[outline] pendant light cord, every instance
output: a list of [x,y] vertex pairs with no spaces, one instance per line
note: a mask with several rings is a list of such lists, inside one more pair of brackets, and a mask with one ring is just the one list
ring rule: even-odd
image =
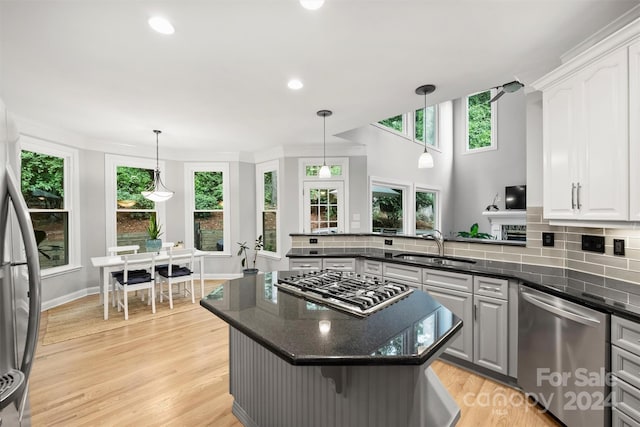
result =
[[323,116],[323,165],[326,166],[326,116]]
[[427,152],[427,143],[426,128],[425,123],[426,125],[426,117],[427,99],[427,95],[425,90],[424,99],[423,119],[422,128],[423,126],[423,137],[425,148],[425,152]]

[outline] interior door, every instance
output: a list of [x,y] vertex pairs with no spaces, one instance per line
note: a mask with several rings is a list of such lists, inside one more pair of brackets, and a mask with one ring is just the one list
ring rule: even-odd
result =
[[344,184],[341,182],[314,182],[304,182],[303,197],[304,201],[303,206],[303,233],[341,233],[345,231],[344,222]]

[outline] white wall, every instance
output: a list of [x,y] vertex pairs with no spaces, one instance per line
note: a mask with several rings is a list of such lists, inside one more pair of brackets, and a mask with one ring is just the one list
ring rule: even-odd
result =
[[[424,145],[419,144],[373,125],[368,125],[340,134],[339,136],[353,142],[365,145],[367,150],[366,165],[365,186],[358,190],[362,192],[361,200],[357,203],[364,203],[361,215],[362,231],[370,231],[368,221],[369,209],[368,176],[430,186],[440,190],[442,197],[440,201],[443,213],[441,226],[443,233],[451,227],[450,217],[445,213],[450,212],[451,199],[452,161],[453,163],[451,126],[452,114],[452,102],[445,102],[439,106],[439,113],[440,149],[429,149],[434,158],[434,169],[417,169],[418,159],[424,149]],[[362,179],[363,175],[351,172],[352,179]]]
[[526,158],[527,164],[526,168],[527,174],[527,206],[543,206],[543,187],[542,183],[543,171],[543,163],[542,108],[542,92],[537,91],[526,95]]
[[453,217],[453,229],[454,235],[459,231],[467,231],[473,223],[478,223],[482,232],[488,233],[490,229],[488,220],[482,216],[482,212],[490,205],[497,192],[502,200],[496,205],[504,211],[505,186],[526,184],[526,100],[523,91],[514,93],[505,95],[498,101],[497,124],[497,149],[479,153],[465,154],[466,134],[466,125],[464,99],[454,100],[454,150],[452,195],[453,203],[451,213]]

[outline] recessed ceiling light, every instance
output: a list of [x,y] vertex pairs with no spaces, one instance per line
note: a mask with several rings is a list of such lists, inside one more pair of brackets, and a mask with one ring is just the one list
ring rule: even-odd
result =
[[148,22],[151,28],[160,33],[168,35],[173,34],[175,30],[171,23],[167,19],[157,16],[150,18]]
[[296,79],[291,79],[287,84],[290,89],[294,90],[298,90],[302,88],[303,87],[303,83],[300,80]]
[[323,6],[325,0],[299,0],[301,5],[306,9],[311,10],[316,10]]

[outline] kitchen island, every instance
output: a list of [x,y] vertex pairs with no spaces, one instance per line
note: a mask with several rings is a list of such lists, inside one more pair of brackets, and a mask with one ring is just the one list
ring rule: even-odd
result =
[[233,412],[245,426],[277,427],[314,426],[384,427],[391,426],[438,426],[455,425],[459,416],[458,408],[429,366],[446,348],[462,327],[462,321],[424,292],[416,291],[365,317],[354,315],[280,291],[276,285],[278,278],[291,276],[290,272],[271,272],[225,282],[201,300],[201,305],[229,324],[230,393],[234,396]]

